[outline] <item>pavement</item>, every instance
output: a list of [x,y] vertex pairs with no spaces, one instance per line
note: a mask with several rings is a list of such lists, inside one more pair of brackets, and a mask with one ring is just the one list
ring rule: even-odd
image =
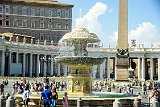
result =
[[[13,86],[13,82],[18,81],[20,82],[20,78],[15,78],[17,79],[10,79],[8,80],[8,84],[9,85],[5,86],[4,91],[5,93],[9,93],[11,95],[12,94]],[[133,89],[133,93],[136,94],[138,93],[136,92],[140,92],[142,95],[142,91],[140,87],[134,87]],[[144,97],[142,99],[143,104],[144,103],[148,103],[149,101],[149,99]],[[30,79],[30,83],[35,83],[35,79]],[[149,96],[151,92],[151,91],[152,90],[148,90],[147,92]],[[43,82],[42,79],[38,79],[37,83],[38,82],[40,81]],[[3,79],[0,79],[0,83],[4,82],[3,81]],[[116,92],[116,90],[114,89],[112,89],[112,92]],[[104,90],[105,91],[106,91],[105,87]],[[122,82],[122,84],[123,84],[123,83]]]

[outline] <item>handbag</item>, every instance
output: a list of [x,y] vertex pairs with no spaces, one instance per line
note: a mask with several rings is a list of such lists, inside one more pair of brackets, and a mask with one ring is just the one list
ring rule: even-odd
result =
[[47,102],[50,106],[52,104],[52,100],[49,99],[46,94],[44,90],[45,97],[47,98]]

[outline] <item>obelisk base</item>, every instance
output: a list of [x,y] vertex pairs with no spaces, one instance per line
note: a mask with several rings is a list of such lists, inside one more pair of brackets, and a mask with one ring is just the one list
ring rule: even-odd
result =
[[128,78],[129,74],[128,75],[129,71],[128,73],[129,63],[129,58],[125,57],[123,58],[117,58],[117,63],[116,68],[117,66],[116,71],[116,81],[128,81],[128,80],[129,76]]
[[128,77],[128,69],[122,68],[118,68],[116,71],[116,81],[128,81],[129,80]]

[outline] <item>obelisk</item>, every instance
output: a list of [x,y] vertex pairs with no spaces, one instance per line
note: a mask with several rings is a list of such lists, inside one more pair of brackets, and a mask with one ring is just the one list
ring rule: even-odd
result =
[[120,81],[127,80],[128,80],[128,74],[129,60],[128,45],[128,0],[119,0],[119,9],[118,24],[118,40],[117,53],[116,64],[117,62],[116,69],[116,80],[122,80]]

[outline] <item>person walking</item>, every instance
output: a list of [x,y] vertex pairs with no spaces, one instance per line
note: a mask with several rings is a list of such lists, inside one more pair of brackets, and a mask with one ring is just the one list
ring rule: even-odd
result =
[[63,107],[68,107],[68,98],[67,94],[68,96],[67,92],[65,92],[63,98],[63,102],[62,100]]
[[41,96],[39,104],[41,107],[41,101],[44,106],[45,107],[50,107],[51,103],[52,105],[52,99],[51,101],[52,95],[52,93],[49,89],[48,91],[49,87],[50,86],[46,85],[44,90],[41,92]]
[[24,104],[25,107],[28,107],[29,97],[30,93],[28,88],[25,88],[24,93],[23,91],[22,97]]
[[56,90],[56,88],[54,88],[52,92],[52,107],[56,107],[57,100],[58,98],[58,94]]
[[0,95],[4,95],[4,84],[2,82],[0,85]]
[[157,87],[154,87],[151,93],[151,94],[150,98],[154,98],[157,99],[157,100],[160,104],[160,92],[159,92]]

